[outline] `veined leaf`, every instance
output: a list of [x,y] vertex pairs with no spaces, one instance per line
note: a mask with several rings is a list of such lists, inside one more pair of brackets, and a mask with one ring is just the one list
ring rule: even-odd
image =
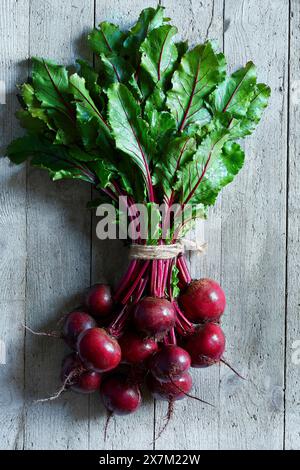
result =
[[106,153],[111,151],[111,147],[109,142],[110,138],[110,130],[106,121],[93,101],[85,85],[85,79],[81,77],[77,74],[73,74],[70,78],[70,91],[74,96],[76,104],[76,111],[78,124],[82,134],[83,142],[87,148],[91,148],[96,137],[98,142],[102,144],[102,148]]
[[102,91],[98,81],[99,79],[99,75],[91,65],[90,65],[85,61],[79,58],[76,62],[78,63],[80,67],[79,71],[79,75],[85,79],[85,83],[87,88],[89,91],[91,96],[96,103],[97,104],[101,102],[101,97],[100,99],[101,91]]
[[239,139],[251,134],[255,129],[261,118],[264,110],[267,106],[271,91],[269,87],[264,84],[257,84],[254,89],[250,103],[245,116],[242,118],[231,118],[230,125],[229,124],[230,134],[232,139]]
[[[211,194],[207,194],[207,187],[210,183],[209,178],[214,178],[214,173],[218,171],[220,165],[222,166],[220,157],[224,144],[229,138],[229,131],[221,127],[220,128],[207,135],[207,137],[202,141],[193,157],[193,160],[185,165],[182,171],[178,171],[178,180],[175,186],[176,191],[181,191],[180,201],[185,204],[189,202],[194,203],[210,204],[210,202],[213,198]],[[210,171],[212,167],[214,171]]]
[[169,25],[163,25],[149,33],[141,46],[140,50],[142,53],[141,66],[149,73],[155,84],[160,81],[164,82],[172,70],[178,55],[177,48],[174,42],[174,37],[177,32],[177,28]]
[[234,117],[240,117],[245,116],[251,102],[255,88],[256,80],[256,68],[252,62],[248,62],[244,68],[242,68],[235,72],[222,83],[217,88],[212,94],[210,98],[215,110],[218,112],[226,112],[230,114]]
[[103,54],[109,57],[111,54],[118,53],[122,47],[125,38],[125,34],[120,30],[118,26],[108,22],[103,22],[99,24],[99,28],[92,31],[88,36],[88,42],[92,50],[99,55]]
[[167,95],[167,105],[176,119],[179,131],[181,131],[190,124],[197,124],[207,119],[207,110],[203,106],[203,97],[210,93],[215,87],[224,77],[224,59],[222,54],[216,54],[211,44],[208,42],[201,46],[197,46],[183,56],[179,68],[174,74],[172,80],[172,88]]
[[130,156],[142,172],[145,179],[148,185],[152,182],[149,171],[149,166],[151,151],[155,144],[150,137],[148,127],[146,123],[141,116],[141,110],[130,91],[122,84],[114,84],[108,91],[108,97],[109,101],[108,105],[109,121],[112,128],[117,147]]
[[48,170],[51,178],[55,180],[66,178],[73,178],[80,179],[92,183],[94,182],[94,176],[92,173],[84,163],[74,160],[76,152],[72,154],[71,150],[64,146],[57,145],[53,145],[52,142],[42,141],[37,137],[30,135],[17,139],[10,144],[7,149],[7,156],[15,163],[19,164],[23,162],[27,159],[31,161],[31,165]]
[[128,36],[124,42],[124,47],[130,57],[134,67],[137,68],[140,60],[140,53],[139,51],[141,43],[143,42],[148,33],[157,28],[161,26],[165,22],[164,15],[164,8],[158,5],[156,9],[150,7],[143,10],[142,11],[137,22],[131,29]]
[[65,67],[56,65],[52,62],[37,58],[33,58],[33,68],[32,72],[33,86],[37,99],[42,103],[42,107],[50,109],[55,109],[65,115],[75,123],[75,111],[70,102],[68,73]]
[[170,141],[163,154],[162,159],[158,162],[155,174],[156,174],[157,180],[163,187],[165,195],[169,198],[177,180],[178,173],[192,157],[196,150],[196,144],[195,139],[188,136],[182,136],[180,137],[174,138]]
[[130,78],[133,75],[134,71],[130,63],[121,57],[112,55],[107,57],[103,54],[101,54],[101,61],[103,65],[104,72],[103,85],[106,90],[111,84],[116,83],[126,83]]

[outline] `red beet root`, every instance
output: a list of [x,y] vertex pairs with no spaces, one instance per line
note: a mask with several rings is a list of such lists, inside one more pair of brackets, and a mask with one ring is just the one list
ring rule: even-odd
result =
[[65,357],[62,366],[61,378],[64,383],[67,379],[66,388],[71,388],[73,391],[81,393],[92,393],[100,388],[101,380],[101,375],[97,372],[86,370],[83,364],[79,358],[77,354],[73,353]]
[[186,371],[181,377],[176,380],[167,382],[162,382],[156,379],[153,375],[149,375],[147,379],[147,385],[149,390],[154,398],[159,399],[171,401],[179,400],[185,397],[190,391],[192,387],[192,379],[191,375]]
[[88,330],[86,329],[92,328],[96,326],[96,321],[87,313],[83,311],[73,311],[67,315],[64,323],[63,330],[63,336],[66,342],[72,349],[76,349],[76,345],[78,337],[82,332]]
[[207,324],[200,326],[192,336],[188,337],[185,346],[191,357],[192,367],[206,367],[220,361],[225,349],[225,337],[220,325],[213,323],[207,323]]
[[149,336],[161,336],[174,326],[175,322],[175,311],[172,303],[167,300],[162,298],[144,297],[137,305],[134,314],[134,319],[137,329]]
[[186,316],[189,320],[195,323],[199,323],[205,321],[215,321],[219,319],[225,310],[226,301],[224,292],[218,283],[210,279],[204,278],[205,279],[196,280],[191,283],[180,297],[180,304],[183,309]]
[[123,374],[112,374],[106,378],[101,387],[100,392],[104,405],[109,412],[120,415],[128,414],[133,412],[141,405],[141,393],[139,387],[135,384],[131,384]]
[[78,351],[80,358],[88,369],[92,369],[97,372],[104,372],[115,368],[120,363],[121,357],[121,349],[116,339],[108,335],[104,329],[98,328],[93,328],[84,332],[79,336],[77,344]]
[[158,346],[155,340],[148,338],[141,338],[138,334],[131,332],[126,332],[119,341],[122,353],[122,361],[131,364],[137,364],[143,362],[151,356],[158,350]]
[[94,317],[104,317],[112,313],[113,307],[113,301],[111,289],[109,285],[101,284],[95,284],[88,292],[85,300],[85,304],[88,309]]
[[169,382],[171,378],[173,380],[179,379],[182,374],[188,370],[191,365],[191,359],[189,353],[182,348],[178,346],[174,345],[169,345],[163,347],[159,352],[155,354],[150,363],[150,369],[153,376],[160,381],[164,381]]

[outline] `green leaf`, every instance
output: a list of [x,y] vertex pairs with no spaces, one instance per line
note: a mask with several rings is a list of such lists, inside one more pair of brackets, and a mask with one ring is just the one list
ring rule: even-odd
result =
[[116,83],[126,83],[130,78],[133,74],[134,71],[130,63],[121,57],[117,56],[109,56],[107,57],[103,54],[101,54],[101,61],[103,66],[104,74],[103,81],[103,85],[106,90],[111,84]]
[[32,116],[30,112],[26,110],[21,109],[16,112],[16,117],[17,117],[19,121],[21,126],[26,129],[29,133],[38,134],[42,134],[47,131],[47,128],[44,122],[41,120]]
[[[224,144],[229,138],[229,130],[220,127],[211,133],[202,141],[193,157],[193,160],[185,165],[182,171],[178,171],[178,180],[174,188],[181,192],[181,196],[180,201],[185,204],[188,202],[206,204],[212,204],[215,199],[215,195],[213,191],[209,192],[209,188],[213,190],[213,185],[217,183],[222,174],[222,170],[219,176],[219,169],[223,167],[220,157]],[[214,181],[214,171],[217,175]]]
[[58,145],[54,145],[50,142],[43,141],[36,137],[29,135],[17,139],[10,144],[7,149],[7,157],[14,163],[19,164],[23,162],[27,159],[31,160],[32,165],[49,171],[50,177],[55,180],[66,178],[73,178],[80,179],[92,183],[93,181],[93,175],[85,164],[75,161],[71,150],[66,147]]
[[177,32],[177,28],[169,25],[164,25],[151,31],[142,44],[140,50],[142,54],[141,65],[150,75],[155,84],[160,81],[163,83],[173,69],[174,63],[176,62],[178,54],[176,46],[174,42],[174,37]]
[[251,100],[245,116],[241,118],[231,118],[229,122],[229,126],[230,134],[232,139],[239,139],[251,134],[255,129],[261,118],[264,110],[267,106],[271,91],[269,87],[264,84],[259,84],[255,86]]
[[108,106],[109,121],[112,128],[117,148],[129,155],[142,172],[145,179],[149,184],[149,164],[151,156],[151,149],[155,145],[149,135],[149,130],[147,124],[141,117],[141,110],[132,94],[124,84],[114,84],[108,91],[108,97],[109,101]]
[[218,86],[216,90],[212,94],[210,98],[214,108],[217,112],[226,112],[230,114],[234,117],[240,117],[245,116],[250,105],[255,88],[256,80],[256,68],[252,62],[248,62],[245,67],[240,69],[234,73]]
[[93,101],[85,84],[85,79],[81,77],[77,74],[73,74],[70,78],[70,91],[74,96],[76,104],[76,112],[78,124],[82,134],[83,143],[89,148],[93,145],[95,138],[97,138],[97,142],[103,146],[102,149],[106,154],[111,151],[110,138],[110,129],[106,121]]
[[141,43],[143,42],[148,33],[157,28],[161,26],[164,22],[164,8],[158,5],[156,9],[152,8],[147,8],[142,11],[137,22],[131,29],[128,36],[124,42],[124,47],[132,63],[135,68],[137,67],[140,61],[140,53],[139,51]]
[[155,144],[158,153],[155,157],[154,164],[158,158],[160,161],[162,152],[164,153],[165,149],[168,144],[170,140],[172,135],[176,133],[176,123],[174,118],[169,112],[165,111],[159,111],[155,109],[151,115],[150,130],[150,134]]
[[99,29],[94,29],[88,36],[88,43],[92,50],[100,56],[102,54],[109,56],[114,53],[118,53],[122,47],[125,38],[125,34],[120,30],[118,26],[108,22],[103,22],[99,24]]
[[244,152],[238,144],[231,141],[227,141],[229,134],[219,130],[206,138],[200,146],[194,156],[193,162],[188,164],[181,175],[183,184],[183,196],[182,200],[195,204],[211,205],[215,203],[216,198],[220,190],[226,185],[231,182],[243,165],[244,159]]
[[191,124],[200,124],[207,121],[208,114],[207,109],[203,107],[203,98],[211,92],[224,77],[224,60],[221,54],[217,55],[214,50],[211,44],[208,42],[201,46],[197,46],[183,56],[179,68],[174,74],[172,80],[172,88],[167,95],[167,105],[176,119],[179,132]]
[[191,158],[196,149],[196,144],[195,139],[187,136],[182,136],[170,140],[169,144],[165,150],[163,156],[157,165],[156,172],[157,181],[162,185],[165,195],[169,198],[177,180],[178,173]]
[[180,290],[178,284],[179,284],[179,280],[178,273],[179,275],[179,270],[176,265],[175,263],[172,268],[171,281],[172,292],[173,298],[177,298],[180,294]]
[[99,160],[89,164],[89,168],[94,172],[97,177],[99,181],[98,186],[102,188],[106,188],[110,183],[110,182],[117,170],[112,164],[103,160]]
[[65,67],[57,65],[52,62],[37,58],[32,58],[33,65],[32,76],[35,95],[42,104],[42,107],[49,109],[53,109],[53,108],[62,113],[74,122],[75,120],[75,111],[70,102],[68,73]]
[[92,66],[91,66],[85,61],[79,58],[76,62],[80,65],[79,71],[79,75],[85,79],[85,83],[88,90],[89,90],[90,94],[93,99],[97,104],[101,102],[100,96],[102,91],[100,86],[99,83],[99,75]]

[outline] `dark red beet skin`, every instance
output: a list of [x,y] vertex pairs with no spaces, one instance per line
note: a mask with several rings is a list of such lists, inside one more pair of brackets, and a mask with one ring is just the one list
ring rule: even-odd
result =
[[103,284],[96,284],[91,287],[86,296],[85,300],[85,304],[87,308],[91,313],[95,317],[104,317],[112,313],[113,309],[113,301],[111,289],[109,285]]
[[144,297],[136,306],[134,314],[134,321],[137,329],[149,336],[160,336],[172,328],[175,323],[175,311],[172,303],[167,300],[162,298]]
[[225,310],[226,301],[224,292],[218,283],[208,278],[192,281],[184,292],[179,298],[179,302],[187,318],[194,323],[200,323],[204,321],[215,321],[219,319]]
[[141,393],[138,385],[129,383],[125,375],[119,374],[112,374],[104,380],[100,390],[103,403],[107,410],[115,414],[120,415],[128,414],[134,412],[141,405]]
[[225,349],[225,337],[220,325],[213,323],[209,323],[198,327],[195,333],[186,340],[185,346],[191,357],[192,367],[207,367],[217,362],[221,359]]
[[107,334],[105,330],[101,328],[92,328],[82,333],[78,339],[77,347],[80,358],[88,369],[91,369],[97,372],[104,372],[115,368],[120,363],[121,357],[121,349],[116,339]]
[[97,372],[86,370],[83,364],[76,353],[70,353],[64,360],[62,366],[61,378],[63,382],[69,377],[68,383],[65,385],[69,388],[76,392],[81,393],[92,393],[100,388],[101,380],[101,375]]
[[73,311],[68,314],[65,319],[63,327],[63,337],[66,342],[72,349],[76,349],[77,340],[79,335],[84,331],[90,328],[96,327],[97,325],[95,320],[87,313],[83,311]]
[[186,395],[185,394],[190,392],[192,385],[192,379],[191,375],[186,371],[181,377],[176,380],[167,382],[162,382],[156,379],[153,375],[149,374],[147,378],[147,385],[149,390],[154,398],[157,399],[172,401],[183,399]]
[[158,346],[156,341],[150,338],[144,338],[140,336],[136,333],[131,332],[127,332],[120,338],[119,343],[121,348],[122,354],[122,361],[131,364],[138,364],[146,360],[154,354],[158,350]]
[[150,370],[154,377],[161,381],[170,381],[170,377],[173,380],[177,379],[186,371],[190,368],[191,364],[191,359],[189,353],[182,348],[178,346],[174,345],[170,345],[166,346],[163,346],[161,350],[154,355],[150,362]]

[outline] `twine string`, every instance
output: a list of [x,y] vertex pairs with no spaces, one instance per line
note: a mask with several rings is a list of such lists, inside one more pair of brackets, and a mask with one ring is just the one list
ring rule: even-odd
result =
[[208,244],[206,243],[198,243],[200,242],[184,239],[180,239],[179,241],[173,244],[169,245],[144,245],[132,244],[130,247],[130,255],[129,255],[131,259],[153,260],[164,259],[170,259],[174,258],[183,253],[187,251],[195,251],[198,255],[202,255],[206,253]]

